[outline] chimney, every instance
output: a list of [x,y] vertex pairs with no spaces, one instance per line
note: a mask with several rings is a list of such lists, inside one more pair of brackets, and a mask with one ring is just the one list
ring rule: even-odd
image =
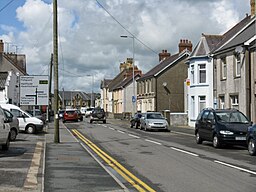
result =
[[179,53],[183,52],[182,51],[186,49],[191,52],[192,52],[192,45],[191,41],[186,40],[188,39],[184,40],[186,39],[181,39],[179,45]]
[[251,10],[251,16],[255,16],[256,2],[255,4],[256,0],[250,0]]
[[4,51],[4,45],[3,40],[0,40],[0,53],[3,53]]
[[162,50],[161,54],[160,52],[159,55],[159,62],[166,59],[167,58],[171,56],[171,54],[166,51],[168,50]]

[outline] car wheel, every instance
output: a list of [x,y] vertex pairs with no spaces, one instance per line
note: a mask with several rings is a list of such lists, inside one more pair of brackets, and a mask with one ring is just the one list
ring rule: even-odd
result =
[[147,126],[145,126],[144,129],[146,131],[148,131]]
[[103,123],[106,124],[106,120],[103,120]]
[[217,135],[216,133],[213,137],[213,147],[216,148],[220,148],[221,146],[221,144]]
[[250,138],[248,144],[248,150],[249,154],[253,156],[256,155],[256,151],[255,144],[256,144],[254,139],[252,138]]
[[130,128],[133,128],[133,123],[131,123]]
[[33,134],[35,131],[35,126],[33,125],[29,125],[26,130],[28,134]]
[[139,124],[137,122],[135,128],[138,129],[139,128]]
[[90,120],[90,124],[91,123],[94,121]]
[[203,141],[199,133],[200,132],[197,132],[195,137],[197,145],[198,144],[202,144]]
[[10,145],[10,139],[9,136],[5,144],[2,145],[2,150],[8,150]]
[[10,140],[13,141],[16,139],[17,133],[14,129],[11,129],[10,132]]

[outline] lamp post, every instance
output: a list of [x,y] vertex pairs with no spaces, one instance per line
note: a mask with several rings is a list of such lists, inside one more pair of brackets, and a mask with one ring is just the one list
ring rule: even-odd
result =
[[87,76],[91,76],[92,77],[92,81],[91,94],[91,108],[94,107],[93,102],[93,92],[94,80],[94,76],[92,75],[85,75]]
[[132,90],[133,88],[132,103],[132,116],[134,116],[135,112],[135,105],[136,101],[135,90],[135,83],[134,74],[134,70],[135,64],[134,66],[135,60],[135,55],[134,42],[134,38],[136,37],[132,36],[125,36],[123,35],[119,37],[124,38],[131,38],[132,40],[133,53],[132,62],[133,74],[132,72],[133,81]]

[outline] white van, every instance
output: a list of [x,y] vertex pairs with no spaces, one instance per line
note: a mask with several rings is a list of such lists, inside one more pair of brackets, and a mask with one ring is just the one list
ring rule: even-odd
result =
[[9,123],[7,122],[7,118],[6,120],[5,117],[3,109],[0,106],[0,145],[2,146],[2,150],[8,150],[10,142],[10,130],[6,125],[5,123]]
[[35,117],[33,117],[28,113],[24,111],[17,106],[12,104],[0,104],[1,107],[8,110],[14,115],[16,116],[19,122],[19,130],[21,131],[25,131],[28,133],[34,133],[38,131],[42,131],[44,125],[42,120],[39,119]]

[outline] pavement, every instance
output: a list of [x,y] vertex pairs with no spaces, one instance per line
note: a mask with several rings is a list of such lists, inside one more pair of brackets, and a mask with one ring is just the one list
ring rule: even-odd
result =
[[90,152],[85,149],[73,135],[65,126],[60,120],[59,127],[60,143],[54,143],[54,123],[49,123],[46,131],[47,133],[45,137],[45,145],[43,169],[42,170],[44,177],[42,180],[42,191],[48,192],[61,192],[70,191],[74,192],[78,191],[99,192],[101,191],[116,192],[126,191],[110,174],[106,167],[102,167],[100,162],[99,162],[92,156]]

